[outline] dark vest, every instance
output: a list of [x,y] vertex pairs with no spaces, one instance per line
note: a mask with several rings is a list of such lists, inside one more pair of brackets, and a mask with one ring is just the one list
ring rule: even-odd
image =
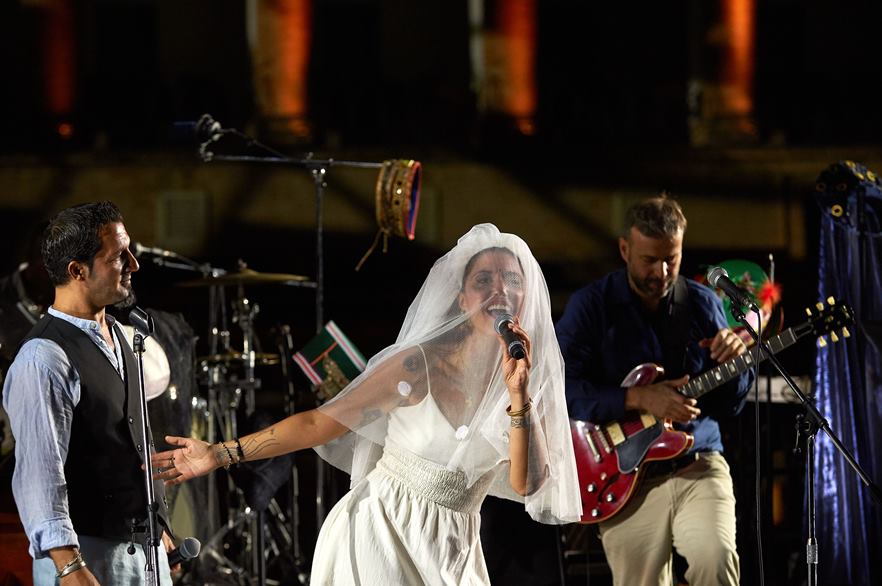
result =
[[[64,467],[67,486],[69,514],[77,534],[128,541],[132,536],[132,519],[142,526],[147,515],[146,494],[142,466],[145,450],[142,441],[137,359],[126,343],[121,328],[115,324],[114,329],[124,357],[126,381],[122,380],[109,360],[85,332],[70,323],[47,314],[36,324],[22,343],[35,338],[48,339],[60,345],[80,377],[80,400],[73,412],[70,441]],[[154,492],[162,525],[167,526],[168,513],[163,484],[154,480]]]

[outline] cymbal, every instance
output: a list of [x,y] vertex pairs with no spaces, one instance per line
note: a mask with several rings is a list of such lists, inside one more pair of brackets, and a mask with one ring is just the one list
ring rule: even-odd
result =
[[284,284],[307,281],[307,277],[300,275],[280,273],[262,273],[247,268],[238,271],[211,278],[204,278],[186,281],[177,284],[177,286],[186,287],[197,287],[221,285],[243,285],[266,284]]
[[[197,357],[197,363],[220,364],[245,363],[248,358],[245,353],[238,351],[227,351],[229,352]],[[263,353],[255,352],[255,365],[275,365],[279,363],[279,354]]]

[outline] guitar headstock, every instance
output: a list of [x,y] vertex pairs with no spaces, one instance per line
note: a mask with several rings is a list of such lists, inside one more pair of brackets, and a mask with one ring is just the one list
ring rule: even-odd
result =
[[849,338],[850,334],[847,328],[854,324],[854,317],[851,308],[844,304],[838,303],[832,296],[827,298],[826,305],[822,302],[818,302],[814,308],[805,308],[809,318],[807,325],[811,330],[812,335],[818,338],[818,342],[821,347],[827,346],[827,342],[824,336],[829,333],[830,342],[837,343],[841,338]]

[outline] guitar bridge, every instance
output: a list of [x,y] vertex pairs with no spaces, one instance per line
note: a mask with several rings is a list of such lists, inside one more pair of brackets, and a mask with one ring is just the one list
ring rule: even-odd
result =
[[[601,462],[602,458],[600,452],[599,452],[592,436],[592,430],[590,427],[586,427],[584,433],[586,440],[594,458],[595,462]],[[594,426],[595,429],[600,429],[596,426]]]

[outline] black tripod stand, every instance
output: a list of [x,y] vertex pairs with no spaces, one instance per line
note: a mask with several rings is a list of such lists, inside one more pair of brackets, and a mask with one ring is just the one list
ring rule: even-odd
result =
[[805,395],[781,364],[766,343],[761,339],[745,317],[744,313],[734,301],[730,307],[733,317],[744,326],[756,343],[754,359],[758,361],[766,357],[784,379],[803,404],[804,410],[797,425],[799,430],[805,436],[807,499],[808,503],[807,516],[807,531],[806,558],[808,586],[816,586],[818,582],[818,543],[815,524],[815,493],[814,478],[815,456],[815,438],[818,430],[823,430],[832,443],[870,491],[871,496],[876,503],[882,505],[882,490],[874,483],[831,428],[828,422],[815,405],[813,400]]

